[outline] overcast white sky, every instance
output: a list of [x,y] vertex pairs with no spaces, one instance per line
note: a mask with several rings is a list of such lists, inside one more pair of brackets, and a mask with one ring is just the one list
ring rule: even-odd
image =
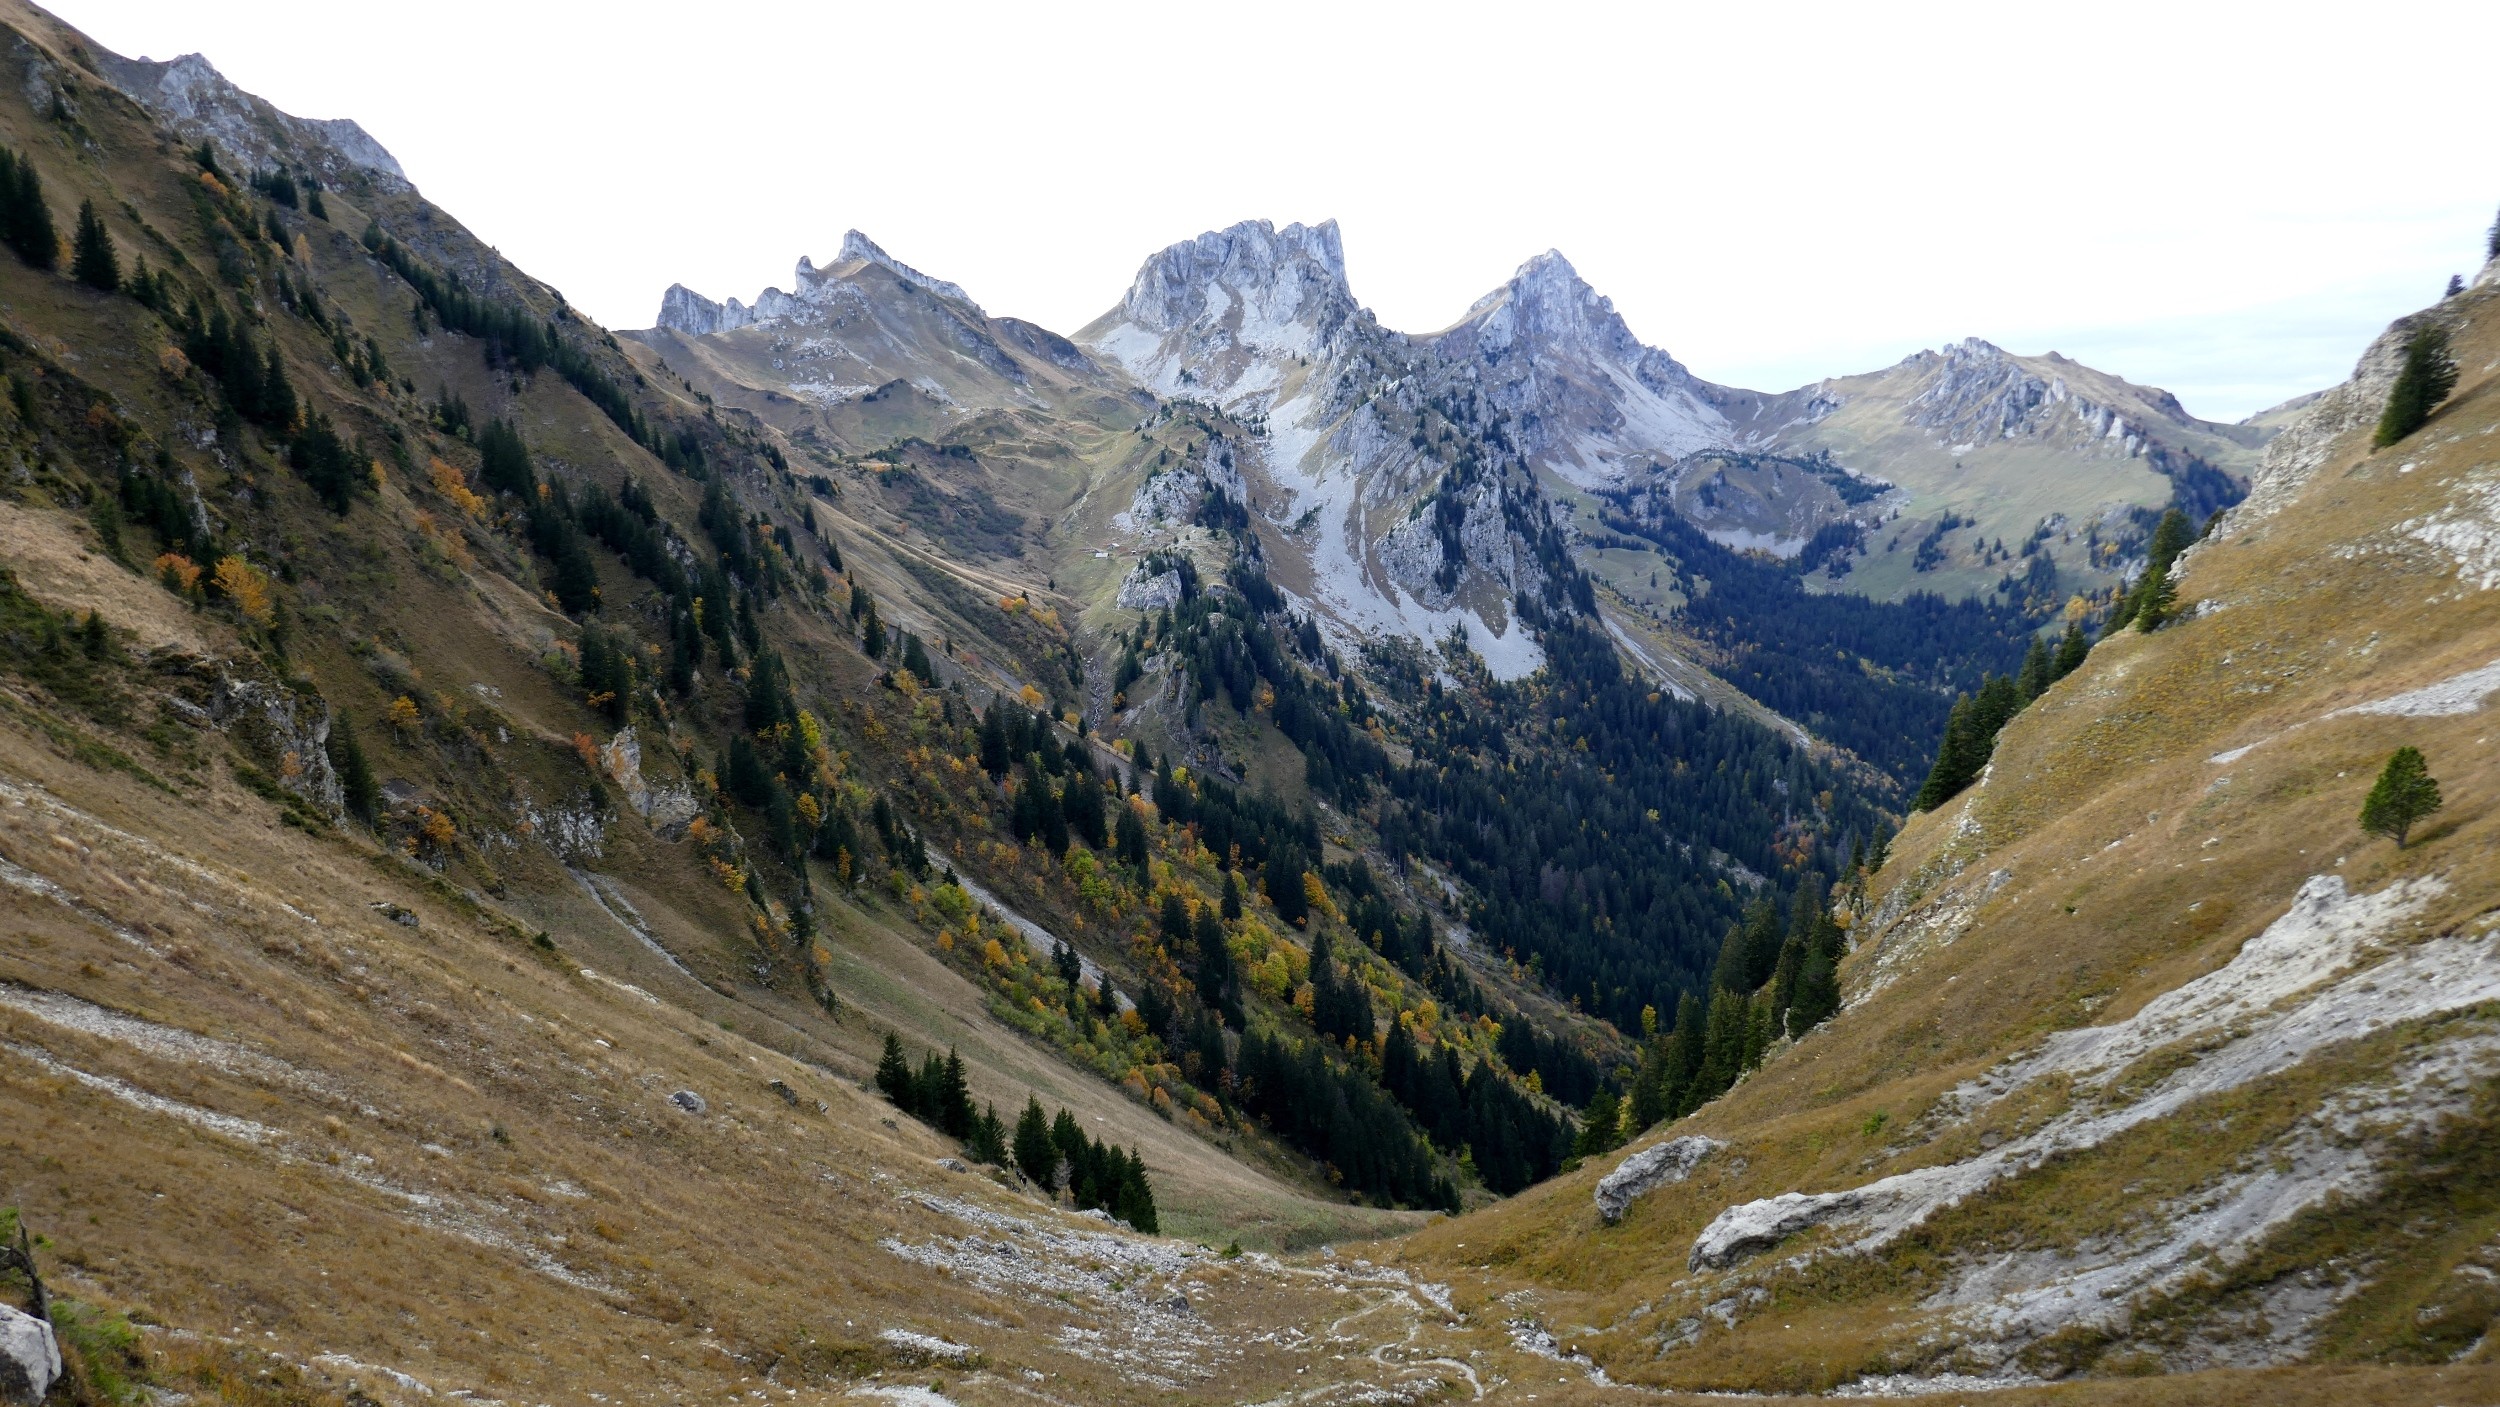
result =
[[961,283],[989,309],[1070,332],[1113,304],[1151,250],[1240,219],[1340,220],[1355,293],[1395,328],[1442,327],[1533,253],[1559,247],[1647,340],[1713,380],[1771,390],[1872,368],[1964,335],[2068,356],[2177,392],[2197,414],[2230,419],[2343,377],[2368,337],[2478,265],[2500,192],[2487,134],[2500,7],[2492,3],[1957,5],[1235,3],[1230,5],[767,2],[565,4],[472,0],[393,6],[310,0],[53,0],[62,16],[126,55],[204,53],[234,81],[300,116],[354,118],[393,151],[428,196],[610,326],[647,326],[668,283],[749,299],[857,226],[915,267]]

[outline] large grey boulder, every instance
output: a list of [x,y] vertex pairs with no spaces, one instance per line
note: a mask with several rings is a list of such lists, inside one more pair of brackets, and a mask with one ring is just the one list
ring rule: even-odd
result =
[[40,1402],[62,1375],[63,1367],[53,1326],[43,1319],[0,1304],[0,1403],[32,1404]]
[[1866,1199],[1861,1192],[1851,1191],[1820,1194],[1787,1193],[1725,1209],[1696,1239],[1688,1260],[1688,1269],[1695,1272],[1707,1269],[1724,1269],[1743,1258],[1771,1248],[1791,1236],[1865,1207]]
[[1594,1196],[1600,1215],[1608,1225],[1618,1221],[1633,1201],[1660,1186],[1683,1181],[1708,1154],[1724,1146],[1720,1141],[1703,1136],[1689,1135],[1667,1140],[1635,1153],[1597,1183]]

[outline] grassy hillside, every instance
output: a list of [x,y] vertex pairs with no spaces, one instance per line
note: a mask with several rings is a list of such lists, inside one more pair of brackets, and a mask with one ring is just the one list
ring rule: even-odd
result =
[[[2009,725],[1981,784],[1904,828],[1856,923],[1843,1012],[1712,1105],[1642,1141],[1701,1134],[1726,1144],[1605,1226],[1587,1200],[1607,1161],[1478,1217],[1417,1235],[1410,1254],[1513,1276],[1617,1378],[1679,1388],[1820,1390],[1900,1372],[2103,1380],[2113,1401],[2127,1375],[2305,1363],[2371,1371],[2196,1377],[2163,1386],[2158,1400],[2247,1400],[2316,1391],[2380,1401],[2472,1400],[2490,1392],[2488,1263],[2500,1232],[2488,1199],[2500,871],[2489,695],[2500,690],[2500,599],[2489,589],[2490,437],[2500,425],[2500,291],[2489,281],[2421,316],[2452,329],[2462,384],[2426,427],[2385,450],[2368,439],[2410,322],[2399,326],[2261,473],[2259,501],[2226,517],[2182,567],[2183,618],[2153,634],[2121,633]],[[2448,801],[2402,850],[2357,828],[2363,795],[2398,745],[2421,748]],[[1763,1234],[1729,1251],[1730,1208],[1791,1191],[1817,1196],[1751,1212]]]

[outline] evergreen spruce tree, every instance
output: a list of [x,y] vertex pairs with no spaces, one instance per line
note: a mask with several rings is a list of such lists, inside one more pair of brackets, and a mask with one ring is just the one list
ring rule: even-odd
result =
[[2374,436],[2374,445],[2382,447],[2394,444],[2422,427],[2454,388],[2459,372],[2450,352],[2447,330],[2435,325],[2427,325],[2414,332],[2406,343],[2404,361],[2390,392]]
[[378,815],[379,791],[371,767],[348,716],[341,712],[333,720],[327,743],[328,754],[341,783],[344,801],[349,814],[370,825]]
[[1747,926],[1741,922],[1731,927],[1723,937],[1710,984],[1712,990],[1746,994],[1753,989],[1748,960]]
[[1972,720],[1974,700],[1969,694],[1956,700],[1949,714],[1945,732],[1930,772],[1912,803],[1912,811],[1932,810],[1961,791],[1977,773],[1985,762]]
[[1124,1159],[1124,1167],[1112,1210],[1115,1216],[1137,1230],[1151,1235],[1160,1233],[1159,1218],[1145,1166],[1135,1150],[1130,1149]]
[[517,430],[502,419],[490,419],[477,436],[481,458],[480,481],[492,492],[509,493],[527,503],[535,503],[537,486],[529,452]]
[[[1197,952],[1196,976],[1203,997],[1223,1014],[1227,1023],[1237,1028],[1243,1025],[1244,1014],[1237,971],[1222,924],[1212,908],[1200,908],[1195,925],[1195,944]],[[1366,1001],[1365,1023],[1368,1027],[1368,1005]]]
[[890,1032],[885,1035],[883,1051],[874,1076],[876,1087],[903,1112],[916,1114],[918,1103],[914,1076],[899,1038]]
[[1116,854],[1118,859],[1132,868],[1141,884],[1148,882],[1150,854],[1149,842],[1143,822],[1132,806],[1124,804],[1118,808],[1118,818],[1114,828]]
[[1700,1075],[1706,1061],[1707,1007],[1702,998],[1688,992],[1679,997],[1677,1016],[1669,1041],[1664,1076],[1669,1117],[1679,1117],[1697,1107],[1702,1101],[1699,1095]]
[[2150,633],[2168,620],[2175,605],[2176,586],[2167,568],[2156,570],[2149,567],[2140,585],[2133,595],[2133,608],[2129,613],[2129,619],[2139,633]]
[[1083,1167],[1083,1158],[1088,1141],[1072,1113],[1063,1107],[1058,1110],[1050,1126],[1050,1137],[1057,1160],[1065,1165],[1065,1175],[1049,1184],[1064,1190],[1075,1191],[1073,1184]]
[[1003,778],[1012,764],[1003,721],[1004,701],[994,701],[984,715],[979,734],[979,761],[984,771],[994,779]]
[[2051,657],[2045,642],[2035,635],[2032,639],[2016,678],[2018,692],[2026,703],[2041,696],[2053,680]]
[[1670,1036],[1662,1034],[1645,1043],[1624,1109],[1624,1121],[1629,1135],[1635,1136],[1658,1123],[1672,1112],[1672,1093],[1669,1082],[1672,1049]]
[[1740,1069],[1747,1071],[1758,1068],[1778,1033],[1771,1007],[1771,993],[1766,990],[1755,994],[1746,1002],[1744,1014],[1745,1027]]
[[1047,1190],[1056,1190],[1052,1181],[1058,1158],[1057,1149],[1052,1142],[1049,1122],[1037,1099],[1029,1095],[1027,1107],[1019,1117],[1013,1135],[1011,1149],[1015,1165],[1031,1181]]
[[29,266],[47,270],[57,267],[59,255],[59,240],[33,163],[23,156],[0,147],[0,242],[4,242]]
[[2081,627],[2080,622],[2070,622],[2065,634],[2061,639],[2052,664],[2052,680],[2063,679],[2082,663],[2088,655],[2091,646]]
[[1596,1156],[1609,1151],[1618,1145],[1621,1111],[1617,1096],[1612,1090],[1601,1086],[1591,1098],[1583,1113],[1580,1127],[1574,1146],[1575,1154],[1583,1158]]
[[862,627],[862,650],[871,659],[883,658],[887,644],[887,634],[871,598],[867,604]]
[[1005,1129],[992,1103],[974,1121],[972,1131],[966,1142],[966,1154],[977,1162],[994,1166],[1006,1166],[1008,1159]]
[[1808,925],[1797,982],[1786,1016],[1786,1032],[1795,1039],[1838,1012],[1840,1001],[1836,970],[1845,951],[1846,935],[1825,906],[1817,905]]
[[81,203],[73,244],[72,274],[80,281],[101,291],[114,292],[120,289],[122,281],[118,256],[112,240],[92,201],[88,200]]
[[2425,758],[2417,748],[2407,745],[2395,750],[2365,800],[2359,816],[2361,828],[2367,833],[2388,836],[2403,850],[2412,826],[2444,806],[2439,785],[2428,773]]
[[1703,1024],[1701,1062],[1686,1101],[1690,1107],[1699,1107],[1725,1092],[1744,1069],[1744,1056],[1750,1022],[1749,1000],[1741,994],[1722,991],[1712,993]]

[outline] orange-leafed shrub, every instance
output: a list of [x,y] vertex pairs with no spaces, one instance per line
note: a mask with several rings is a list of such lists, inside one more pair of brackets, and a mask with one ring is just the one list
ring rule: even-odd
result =
[[161,583],[169,590],[186,595],[196,592],[203,570],[188,557],[180,553],[168,552],[157,556],[153,565]]

